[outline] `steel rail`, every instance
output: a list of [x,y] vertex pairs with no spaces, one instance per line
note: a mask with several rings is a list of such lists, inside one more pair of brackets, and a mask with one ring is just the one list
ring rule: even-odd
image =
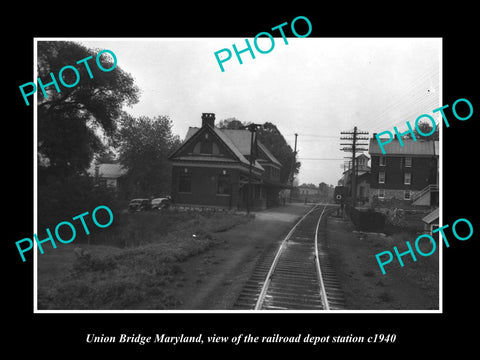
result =
[[320,222],[324,213],[326,208],[327,208],[328,204],[325,204],[321,214],[317,223],[315,234],[315,260],[317,272],[318,277],[320,285],[320,294],[325,311],[326,310],[330,310],[330,309],[324,283],[321,269],[319,260],[318,245],[318,233]]
[[[321,204],[317,204],[302,217],[292,228],[283,240],[279,248],[267,274],[263,285],[254,308],[256,310],[260,310],[262,306],[268,289],[274,272],[280,257],[287,242],[290,238],[300,223],[317,208]],[[323,215],[325,207],[322,212]]]

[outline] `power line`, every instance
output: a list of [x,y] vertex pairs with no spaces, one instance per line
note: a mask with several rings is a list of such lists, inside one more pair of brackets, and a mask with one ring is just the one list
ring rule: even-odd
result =
[[[414,90],[417,91],[419,87],[424,87],[426,84],[425,80],[431,81],[431,77],[433,76],[437,77],[439,73],[435,72],[434,74],[429,74],[426,71],[424,74],[417,78],[407,87],[403,90],[403,94],[396,98],[394,102],[388,104],[378,116],[384,115],[382,113],[389,112],[394,108],[398,106],[403,104],[405,100],[402,98],[410,96]],[[424,79],[424,78],[428,76],[428,79]]]
[[420,97],[416,97],[412,100],[412,93],[416,93],[422,88],[426,88],[431,87],[431,83],[438,84],[439,72],[431,73],[425,72],[424,74],[411,83],[411,85],[404,90],[402,95],[398,97],[391,103],[386,106],[370,121],[369,122],[369,127],[374,127],[379,126],[382,121],[383,121],[382,117],[388,113],[390,113],[397,109],[400,105],[403,108],[412,106],[426,98],[432,98],[423,92],[424,95]]
[[298,160],[343,160],[343,158],[298,158]]
[[[297,133],[297,135],[304,136],[312,137],[327,138],[333,138],[338,139],[338,136],[328,135],[323,135],[309,134],[305,134]],[[294,134],[288,134],[285,136],[296,135]]]
[[[403,122],[409,121],[413,117],[415,118],[426,112],[422,112],[428,109],[427,113],[431,113],[434,109],[438,107],[438,99],[430,96],[426,95],[422,97],[417,99],[410,103],[405,105],[402,115],[395,115],[395,117],[401,117]],[[370,125],[370,129],[375,129],[381,125],[385,120],[381,119]],[[419,110],[424,108],[425,110]]]
[[302,140],[302,142],[314,142],[319,143],[335,141],[335,142],[338,141],[338,137],[334,139],[326,139],[320,140],[312,139]]
[[393,111],[400,106],[403,106],[411,101],[412,95],[418,94],[419,90],[425,88],[429,88],[438,84],[439,76],[438,71],[434,70],[432,71],[428,71],[424,73],[408,85],[402,90],[402,94],[394,99],[391,103],[386,105],[383,109],[372,118],[371,124],[382,118],[386,114]]

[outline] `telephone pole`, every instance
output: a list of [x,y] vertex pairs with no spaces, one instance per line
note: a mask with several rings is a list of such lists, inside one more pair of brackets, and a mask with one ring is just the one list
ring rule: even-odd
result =
[[341,140],[346,140],[350,142],[346,143],[342,143],[339,145],[345,146],[339,150],[348,152],[352,152],[352,164],[351,175],[352,197],[352,206],[355,207],[356,205],[356,151],[368,151],[368,149],[361,146],[369,146],[365,143],[358,143],[359,140],[368,140],[368,137],[358,135],[368,135],[368,132],[357,131],[357,127],[355,125],[353,132],[349,131],[344,131],[340,133],[343,135],[351,135],[346,137],[340,137]]

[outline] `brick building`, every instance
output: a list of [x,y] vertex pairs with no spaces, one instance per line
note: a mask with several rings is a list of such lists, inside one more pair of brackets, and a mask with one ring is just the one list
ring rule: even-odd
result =
[[371,157],[371,168],[370,201],[375,198],[382,201],[394,198],[416,205],[438,206],[438,166],[439,156],[438,141],[402,139],[403,147],[397,137],[391,142],[385,145],[385,155],[383,155],[374,134],[369,145],[369,153]]
[[246,208],[248,194],[250,193],[250,199],[249,203],[251,208],[265,208],[278,204],[279,192],[284,186],[280,183],[280,170],[282,165],[260,141],[255,141],[253,151],[254,157],[252,165],[251,192],[248,191],[251,145],[251,133],[247,130],[222,129],[215,127],[215,115],[211,113],[202,113],[202,127],[190,127],[183,143],[169,158],[172,163],[172,198],[175,204],[239,209]]

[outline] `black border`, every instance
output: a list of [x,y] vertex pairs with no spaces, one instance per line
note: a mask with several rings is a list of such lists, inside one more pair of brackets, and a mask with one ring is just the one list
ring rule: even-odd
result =
[[[231,37],[249,38],[300,15],[308,17],[312,24],[312,37],[443,37],[443,104],[451,104],[459,98],[467,98],[474,106],[474,116],[466,122],[452,120],[450,128],[443,128],[443,218],[445,224],[451,224],[458,218],[467,217],[476,229],[478,224],[476,212],[468,208],[475,202],[476,184],[475,128],[480,107],[475,80],[479,79],[475,53],[477,41],[473,34],[475,8],[456,3],[447,10],[440,4],[423,9],[403,3],[382,9],[363,7],[353,8],[345,4],[334,10],[317,4],[309,8],[294,9],[287,5],[267,6],[267,11],[260,11],[258,5],[224,3],[213,10],[203,4],[197,10],[184,3],[184,9],[176,11],[159,3],[127,5],[118,4],[105,10],[79,3],[70,9],[64,5],[13,10],[13,19],[1,26],[7,36],[6,51],[2,60],[8,81],[3,93],[7,96],[3,146],[6,193],[6,235],[2,244],[5,260],[4,277],[7,281],[3,309],[8,317],[5,342],[9,348],[20,351],[28,347],[34,351],[47,352],[53,357],[84,353],[94,354],[101,350],[125,354],[131,350],[143,354],[148,350],[160,356],[169,352],[213,350],[217,352],[234,349],[238,352],[257,349],[261,345],[253,344],[236,347],[230,345],[176,346],[149,345],[144,347],[115,344],[85,344],[86,333],[113,335],[139,333],[150,335],[161,333],[193,335],[200,333],[232,336],[242,332],[258,336],[275,334],[293,335],[310,333],[314,335],[368,335],[376,333],[396,333],[397,341],[393,344],[350,344],[340,348],[390,354],[403,350],[410,355],[422,349],[433,355],[433,350],[461,347],[465,350],[474,344],[476,323],[469,326],[475,310],[475,257],[478,252],[477,230],[468,242],[452,241],[449,249],[444,248],[444,314],[93,314],[33,314],[33,262],[31,258],[21,264],[14,242],[33,233],[33,109],[26,106],[18,92],[18,86],[33,79],[33,37]],[[320,354],[324,349],[339,351],[340,346],[331,344],[314,347],[310,346],[291,347],[303,351],[308,349]],[[263,348],[281,351],[289,346],[263,344]]]

